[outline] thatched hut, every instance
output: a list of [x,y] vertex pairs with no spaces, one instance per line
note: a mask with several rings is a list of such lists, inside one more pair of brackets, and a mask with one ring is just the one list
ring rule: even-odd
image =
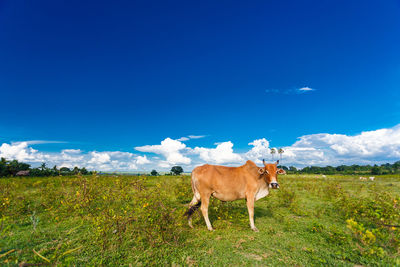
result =
[[18,171],[16,174],[16,176],[28,176],[30,174],[29,170],[25,170],[23,171]]

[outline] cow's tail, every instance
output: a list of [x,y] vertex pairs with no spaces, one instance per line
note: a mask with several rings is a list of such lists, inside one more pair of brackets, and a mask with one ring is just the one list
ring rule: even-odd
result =
[[188,209],[184,214],[184,216],[187,216],[188,220],[190,220],[193,214],[196,210],[198,210],[201,205],[201,201],[198,201],[198,203],[194,205],[189,207]]

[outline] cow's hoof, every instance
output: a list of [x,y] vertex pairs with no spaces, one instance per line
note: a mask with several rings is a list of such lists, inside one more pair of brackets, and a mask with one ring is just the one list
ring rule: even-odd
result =
[[255,227],[251,229],[255,232],[259,232],[259,230]]
[[214,231],[214,229],[212,228],[208,228],[209,231]]

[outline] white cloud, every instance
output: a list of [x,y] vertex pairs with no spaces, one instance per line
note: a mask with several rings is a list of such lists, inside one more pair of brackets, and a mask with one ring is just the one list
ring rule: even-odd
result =
[[206,136],[204,135],[189,135],[186,137],[182,137],[178,139],[175,140],[180,141],[187,141],[191,139],[198,139],[203,138]]
[[306,87],[297,88],[285,89],[266,89],[265,92],[269,94],[280,94],[293,95],[305,93],[305,92],[316,91],[314,88],[311,88],[306,86]]
[[304,92],[309,91],[313,91],[315,90],[309,87],[303,87],[298,89],[300,90],[298,91],[303,91]]
[[253,160],[256,164],[261,164],[263,159],[267,158],[269,154],[270,149],[269,146],[269,142],[264,138],[260,139],[258,139],[251,142],[247,145],[252,145],[253,147],[251,150],[244,154],[247,159]]
[[189,135],[188,137],[191,139],[198,139],[203,138],[206,136],[204,135]]
[[166,158],[166,163],[171,164],[169,165],[182,164],[189,164],[191,163],[191,159],[185,156],[181,153],[186,148],[185,144],[177,140],[174,140],[170,138],[166,138],[166,139],[162,141],[160,145],[149,145],[137,147],[134,148],[137,150],[143,152],[149,152],[162,155]]
[[106,152],[100,152],[92,151],[94,152],[90,152],[91,158],[88,162],[90,164],[96,164],[94,165],[103,164],[109,162],[111,158],[109,154]]
[[43,155],[36,150],[30,147],[28,147],[28,143],[26,142],[19,142],[15,143],[10,143],[12,144],[3,143],[0,147],[0,157],[3,157],[9,159],[15,159],[19,161],[31,161],[36,162],[38,158],[43,158]]
[[67,153],[67,154],[69,153],[74,154],[78,154],[82,152],[80,149],[66,149],[62,150],[62,153]]
[[44,144],[61,144],[68,143],[64,141],[60,141],[44,140],[30,140],[28,141],[23,141],[25,142],[29,145]]
[[286,163],[301,165],[328,165],[351,164],[372,164],[382,162],[390,162],[400,159],[400,124],[392,128],[375,130],[376,131],[366,131],[357,135],[351,136],[340,134],[314,134],[302,136],[291,146],[284,148],[285,152],[283,155]]
[[232,163],[239,162],[243,160],[241,156],[240,155],[233,152],[233,143],[230,141],[226,142],[223,142],[218,144],[216,148],[210,148],[198,147],[194,148],[193,153],[195,154],[199,154],[199,157],[203,160],[208,163],[217,163],[215,164]]
[[152,163],[147,159],[146,155],[143,156],[137,156],[136,160],[136,164],[140,165]]

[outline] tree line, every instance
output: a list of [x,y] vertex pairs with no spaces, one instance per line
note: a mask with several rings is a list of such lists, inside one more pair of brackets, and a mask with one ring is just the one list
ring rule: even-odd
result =
[[292,166],[289,167],[285,166],[277,166],[283,169],[289,174],[325,174],[329,175],[334,174],[370,174],[374,175],[389,174],[400,174],[400,160],[392,164],[388,163],[380,165],[356,165],[356,164],[348,166],[349,165],[341,165],[336,167],[330,166],[321,167],[315,166],[308,166],[301,169],[297,169],[296,167]]
[[20,162],[17,160],[13,160],[9,161],[4,158],[0,158],[0,177],[17,176],[15,175],[26,176],[45,176],[74,175],[78,174],[85,175],[93,174],[93,171],[88,171],[85,167],[81,168],[75,167],[71,169],[66,167],[57,168],[59,167],[53,165],[53,168],[47,168],[46,163],[42,163],[40,167],[35,168],[31,168],[31,165],[26,163]]

